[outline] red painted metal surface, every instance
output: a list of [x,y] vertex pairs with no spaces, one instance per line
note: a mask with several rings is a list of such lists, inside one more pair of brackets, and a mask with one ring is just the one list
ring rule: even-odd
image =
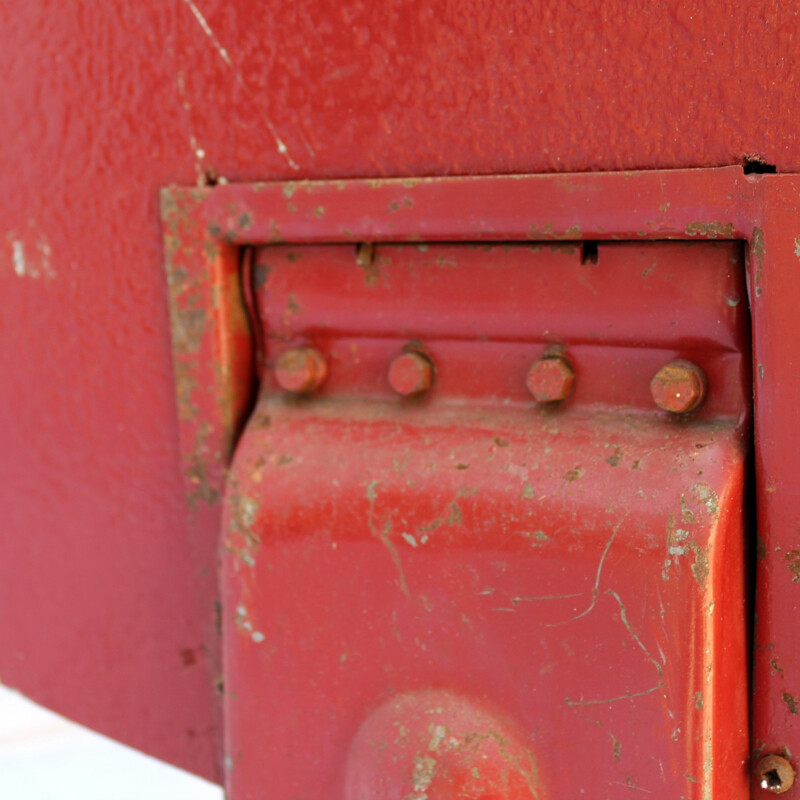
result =
[[[469,3],[435,9],[420,2],[369,4],[192,0],[74,5],[36,0],[0,9],[2,231],[0,335],[3,523],[0,568],[0,674],[3,681],[76,719],[204,775],[217,776],[213,684],[218,677],[206,656],[219,648],[214,630],[214,542],[187,525],[181,477],[157,193],[163,185],[192,183],[211,171],[232,181],[737,165],[743,156],[759,156],[785,173],[800,169],[793,105],[797,90],[797,9],[790,4],[749,3],[745,18],[722,2],[635,4],[594,0],[581,4]],[[791,177],[768,177],[744,208],[739,206],[741,180],[727,178],[708,191],[688,219],[723,219],[733,206],[742,210],[734,235],[750,239],[754,223],[764,232],[763,282],[775,288],[756,301],[756,351],[765,375],[756,388],[764,416],[758,437],[763,548],[760,620],[770,617],[756,666],[765,699],[755,710],[759,747],[800,750],[799,722],[782,695],[796,696],[800,656],[790,643],[797,587],[785,556],[798,548],[794,523],[799,514],[792,490],[795,377],[796,199]],[[602,201],[628,239],[637,231],[625,191]],[[702,190],[680,186],[667,197],[653,184],[651,194],[673,204]],[[574,223],[552,222],[560,236]],[[761,221],[768,207],[776,223]]]
[[[534,230],[543,239],[572,239],[578,236],[573,208],[579,209],[582,237],[599,240],[660,238],[748,240],[750,294],[753,302],[755,359],[759,374],[785,369],[785,364],[771,359],[769,350],[759,346],[759,335],[770,327],[775,310],[763,300],[766,273],[790,282],[795,245],[788,220],[797,212],[793,177],[744,175],[737,169],[724,170],[614,175],[536,176],[412,182],[398,181],[242,186],[187,191],[195,202],[191,213],[198,230],[215,241],[289,242],[389,240],[418,242],[424,233],[432,239],[522,240]],[[756,752],[790,751],[793,740],[791,710],[784,700],[783,675],[772,668],[769,676],[759,666],[757,653],[754,704]],[[764,478],[781,463],[780,439],[768,431],[788,410],[778,384],[756,387],[756,435],[757,487],[760,519],[774,512],[762,490]],[[233,430],[213,425],[210,431],[210,451],[219,453],[230,447]],[[212,542],[219,527],[219,507],[195,531],[199,541]],[[346,252],[359,263],[367,284],[374,276],[374,264],[353,246],[331,252]],[[791,595],[765,593],[762,587],[758,598],[769,615]],[[760,587],[776,585],[768,561],[759,563],[757,581]],[[185,422],[184,441],[191,441],[206,412],[201,406],[199,418]],[[223,396],[244,404],[243,387],[229,382]],[[398,199],[414,191],[413,204],[402,204],[415,212],[397,217]],[[191,235],[176,242],[176,248],[191,254],[199,252]],[[685,297],[675,308],[691,320],[692,303]],[[349,212],[328,213],[329,204],[335,197]],[[774,715],[776,692],[787,712]],[[302,313],[286,296],[288,314]],[[434,214],[438,233],[433,233],[427,220]],[[195,354],[195,367],[207,356],[202,350]],[[772,419],[761,418],[759,409],[771,409]],[[217,491],[224,490],[223,474],[219,473]],[[786,547],[773,535],[774,549]],[[773,218],[783,220],[774,226],[766,221]],[[653,365],[650,377],[663,364]],[[180,195],[185,191],[174,189],[168,193]]]
[[[748,796],[748,713],[743,510],[749,370],[744,277],[737,243],[601,244],[596,263],[583,263],[578,246],[378,245],[370,270],[358,263],[354,246],[267,247],[255,256],[257,299],[267,343],[262,396],[240,442],[228,484],[223,581],[223,618],[230,798],[256,798],[264,785],[277,797],[402,797],[410,795],[496,797],[615,795],[619,786],[684,797]],[[690,355],[702,359],[713,391],[694,419],[677,424],[653,405],[648,385],[659,364]],[[548,342],[567,349],[576,373],[575,391],[558,411],[537,408],[525,385],[527,367]],[[286,347],[313,343],[329,363],[329,378],[312,399],[288,400],[273,380],[272,367]],[[395,396],[386,377],[392,357],[409,339],[422,343],[437,367],[437,381],[423,400],[410,403]],[[487,756],[476,744],[488,741],[500,750]],[[573,767],[578,752],[588,769]]]

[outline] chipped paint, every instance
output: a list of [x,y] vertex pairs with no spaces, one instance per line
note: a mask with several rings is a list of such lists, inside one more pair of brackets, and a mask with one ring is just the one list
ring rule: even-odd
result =
[[785,554],[784,559],[789,569],[793,575],[792,582],[796,583],[800,582],[800,550],[795,550],[790,551]]
[[750,241],[750,258],[755,265],[754,276],[754,292],[756,298],[760,298],[762,294],[763,269],[765,252],[764,233],[762,229],[758,227],[754,227]]
[[736,235],[736,229],[734,223],[724,223],[717,221],[707,223],[696,221],[688,224],[685,229],[686,235],[690,237],[699,237],[711,239],[733,239]]
[[57,277],[56,272],[52,264],[52,249],[46,236],[36,230],[32,224],[28,237],[20,237],[14,232],[9,232],[6,236],[10,251],[11,262],[15,274],[21,278],[53,280]]

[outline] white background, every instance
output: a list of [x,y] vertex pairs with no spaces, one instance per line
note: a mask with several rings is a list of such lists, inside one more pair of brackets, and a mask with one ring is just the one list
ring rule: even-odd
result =
[[10,690],[0,687],[0,800],[223,800],[223,792],[220,788],[87,730],[43,709]]

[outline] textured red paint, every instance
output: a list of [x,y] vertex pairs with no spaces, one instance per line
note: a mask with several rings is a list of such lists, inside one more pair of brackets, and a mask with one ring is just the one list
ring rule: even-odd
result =
[[[205,654],[213,649],[213,557],[196,558],[196,543],[187,529],[179,458],[157,193],[163,185],[192,183],[207,168],[231,180],[733,165],[753,153],[785,171],[800,169],[794,107],[798,89],[797,8],[760,0],[733,14],[727,3],[670,1],[643,7],[628,2],[462,3],[435,8],[428,3],[224,2],[184,0],[76,5],[36,0],[0,9],[1,219],[0,314],[2,559],[0,563],[0,674],[4,682],[76,719],[205,775],[214,776],[213,711]],[[800,422],[788,399],[798,395],[791,372],[795,289],[793,245],[796,201],[776,187],[784,229],[765,227],[783,266],[764,278],[774,309],[759,315],[765,377],[756,388],[767,413],[761,438],[764,501],[769,573],[779,583],[761,602],[792,626],[795,587],[785,557],[794,547],[793,454],[781,451]],[[783,646],[774,672],[767,651],[757,658],[758,679],[770,682],[769,711],[757,711],[759,748],[784,746],[784,722],[800,728],[780,697],[795,691],[800,655]],[[186,666],[179,653],[189,647],[198,654],[197,666]],[[775,646],[776,635],[766,632],[763,646]],[[275,133],[284,141],[289,156],[278,151]]]

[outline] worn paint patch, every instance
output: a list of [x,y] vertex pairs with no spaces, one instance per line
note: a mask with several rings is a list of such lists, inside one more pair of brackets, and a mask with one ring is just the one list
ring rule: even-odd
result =
[[36,280],[41,279],[51,280],[56,278],[56,272],[52,264],[52,250],[48,240],[44,234],[32,229],[26,237],[18,236],[14,231],[7,233],[6,238],[10,251],[11,262],[14,272],[18,277]]
[[715,491],[709,485],[702,483],[696,483],[692,489],[692,493],[696,501],[705,507],[707,513],[711,516],[717,516],[720,510],[718,497]]
[[263,632],[256,630],[245,606],[240,603],[236,608],[233,620],[235,627],[246,634],[254,643],[259,644],[264,642],[266,637]]
[[800,550],[792,550],[785,554],[785,560],[790,570],[793,574],[792,582],[800,582]]
[[717,221],[706,223],[697,221],[688,224],[685,230],[686,236],[697,237],[697,236],[710,239],[731,239],[735,238],[735,226],[731,223],[724,223]]
[[800,711],[800,706],[798,702],[797,698],[788,692],[784,692],[782,696],[783,701],[791,713],[797,715]]
[[762,294],[763,262],[765,249],[764,244],[764,237],[763,230],[755,226],[750,241],[750,254],[751,260],[755,267],[754,274],[754,290],[756,298],[759,298]]
[[251,567],[255,566],[255,556],[261,545],[261,539],[255,531],[255,525],[261,505],[259,501],[243,494],[236,489],[232,489],[228,495],[228,505],[230,509],[229,534],[226,540],[226,547],[239,561]]
[[187,457],[187,464],[185,468],[185,475],[189,488],[187,499],[190,509],[195,510],[201,501],[212,506],[220,499],[220,491],[210,483],[208,466],[209,456],[208,443],[214,428],[206,421],[197,427],[194,445]]

